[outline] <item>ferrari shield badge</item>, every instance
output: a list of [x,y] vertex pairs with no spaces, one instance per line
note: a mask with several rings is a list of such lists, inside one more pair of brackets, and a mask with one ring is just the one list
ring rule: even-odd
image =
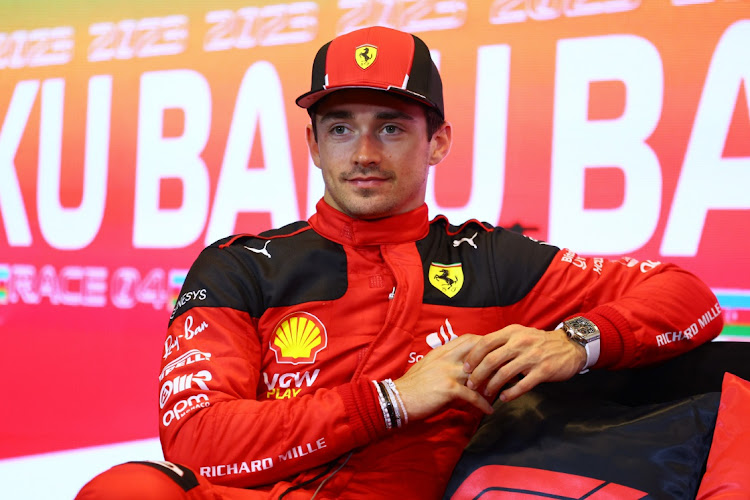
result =
[[378,49],[375,46],[367,44],[368,45],[361,45],[355,49],[355,58],[357,63],[362,69],[366,69],[373,64],[377,56]]
[[442,264],[433,262],[430,266],[428,273],[430,283],[436,288],[446,295],[451,298],[455,296],[461,289],[464,281],[464,277],[461,263],[447,264]]

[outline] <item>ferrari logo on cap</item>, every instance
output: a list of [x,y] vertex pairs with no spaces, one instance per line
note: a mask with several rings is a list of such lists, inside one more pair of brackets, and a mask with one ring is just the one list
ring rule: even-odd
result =
[[368,45],[361,45],[355,49],[355,59],[357,63],[362,69],[366,69],[373,64],[377,56],[378,49],[375,46],[367,44]]
[[464,277],[461,263],[447,264],[442,264],[434,262],[430,266],[428,273],[430,283],[436,288],[446,295],[451,298],[455,296],[461,289],[464,281]]

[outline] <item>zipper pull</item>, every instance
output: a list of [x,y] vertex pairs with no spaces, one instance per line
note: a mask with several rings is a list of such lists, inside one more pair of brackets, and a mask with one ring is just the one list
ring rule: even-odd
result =
[[389,294],[388,299],[391,300],[395,297],[396,287],[393,287],[393,289],[391,293]]

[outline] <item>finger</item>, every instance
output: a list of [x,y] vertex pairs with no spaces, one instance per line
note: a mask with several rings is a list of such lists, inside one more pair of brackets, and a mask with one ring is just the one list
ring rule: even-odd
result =
[[473,334],[468,333],[459,336],[448,342],[442,347],[449,349],[455,349],[459,347],[472,347],[483,337]]
[[464,334],[431,351],[439,354],[450,353],[451,358],[462,361],[466,356],[476,345],[482,338],[481,336],[470,334]]
[[471,404],[486,414],[491,414],[494,410],[491,404],[477,392],[469,389],[461,385],[456,392],[456,397]]
[[412,369],[426,365],[441,359],[456,362],[461,365],[466,354],[473,346],[476,341],[479,337],[471,334],[465,334],[429,351],[422,359],[420,363],[413,365]]
[[464,368],[467,373],[473,372],[476,368],[490,352],[506,345],[512,335],[519,327],[519,325],[509,325],[502,329],[482,336],[468,355],[465,361]]
[[[499,392],[507,385],[516,383],[520,377],[522,377],[533,368],[526,362],[526,358],[521,357],[511,359],[491,373],[487,374],[488,381],[484,382],[478,381],[471,384],[467,381],[467,386],[475,384],[474,389],[477,390],[477,387],[483,387],[483,394],[493,402]],[[479,368],[473,372],[478,374]],[[471,377],[475,376],[472,373]]]
[[508,380],[512,377],[521,372],[524,368],[518,360],[518,353],[508,344],[504,345],[488,353],[471,372],[466,385],[470,388],[475,389],[493,380],[495,389],[499,389]]
[[515,384],[501,392],[499,399],[504,402],[508,402],[517,398],[536,387],[542,380],[531,372],[530,374],[522,378]]
[[[500,366],[492,372],[486,374],[487,380],[486,384],[483,379],[472,380],[472,385],[476,383],[475,388],[480,386],[484,383],[485,387],[484,392],[485,396],[493,398],[501,389],[515,378],[521,376],[524,372],[528,371],[528,367],[518,358],[514,358]],[[475,374],[479,372],[481,365],[475,370]],[[467,386],[469,385],[467,380]]]

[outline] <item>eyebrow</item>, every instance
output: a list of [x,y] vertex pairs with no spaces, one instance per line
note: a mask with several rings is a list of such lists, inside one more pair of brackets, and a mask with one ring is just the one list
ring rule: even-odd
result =
[[[392,111],[384,111],[378,112],[375,116],[376,119],[381,120],[392,120],[399,119],[412,121],[415,119],[412,115],[399,111],[396,110]],[[319,117],[321,122],[340,119],[349,119],[353,118],[353,114],[351,111],[343,110],[334,110],[325,113]]]

